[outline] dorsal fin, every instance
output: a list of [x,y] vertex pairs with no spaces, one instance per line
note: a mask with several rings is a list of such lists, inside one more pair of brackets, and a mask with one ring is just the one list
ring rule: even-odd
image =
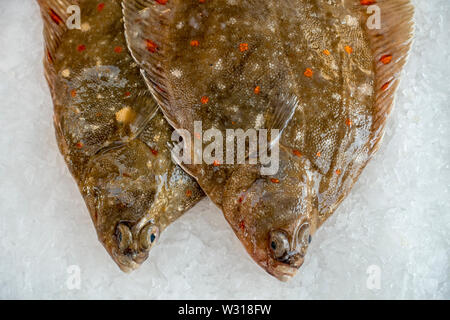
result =
[[61,41],[62,36],[67,30],[66,22],[69,16],[66,9],[72,5],[78,5],[79,1],[77,0],[37,0],[40,10],[44,25],[43,32],[44,36],[45,56],[44,60],[45,76],[50,87],[53,96],[53,90],[51,78],[57,74],[53,66],[53,61],[57,49]]
[[177,124],[176,117],[170,113],[169,102],[170,96],[168,90],[168,84],[167,79],[164,73],[165,67],[165,63],[164,54],[168,45],[166,36],[167,32],[169,17],[171,10],[171,1],[167,1],[144,0],[139,1],[131,0],[124,0],[122,4],[125,30],[125,35],[130,53],[142,69],[142,74],[150,91],[163,110],[167,119],[173,126],[177,128]]
[[[56,57],[56,53],[61,44],[66,33],[70,31],[65,23],[73,13],[68,8],[74,5],[80,6],[80,0],[37,0],[40,7],[41,14],[44,22],[44,39],[46,55],[44,62],[45,75],[53,98],[57,98],[54,91],[55,84],[59,75],[57,74],[58,70],[55,69],[54,60]],[[144,129],[148,123],[153,117],[158,109],[158,107],[148,91],[143,89],[140,93],[134,95],[128,100],[135,106],[136,116],[134,122],[130,124],[131,134],[124,139],[123,143],[131,139],[137,138]],[[76,82],[78,75],[72,76],[72,82]],[[120,2],[117,1],[118,8],[120,9]],[[57,123],[54,124],[58,127]]]
[[[372,1],[354,0],[357,4],[359,10],[363,11],[364,26],[369,36],[375,70],[375,109],[372,127],[372,144],[368,153],[372,154],[378,149],[379,143],[382,138],[387,119],[392,109],[395,93],[399,83],[399,79],[402,69],[406,62],[412,42],[414,25],[413,19],[414,13],[414,8],[409,0],[382,0]],[[369,5],[374,5],[378,7],[381,14],[381,29],[371,29],[367,26],[366,22],[369,17],[368,11]]]

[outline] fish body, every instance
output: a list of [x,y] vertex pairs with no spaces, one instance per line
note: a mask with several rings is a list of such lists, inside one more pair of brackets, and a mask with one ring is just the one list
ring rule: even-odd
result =
[[[170,123],[178,130],[186,130],[195,136],[195,121],[201,121],[204,129],[214,128],[225,134],[228,129],[244,129],[279,128],[279,169],[276,174],[266,175],[261,174],[261,163],[232,164],[182,163],[183,168],[196,178],[203,190],[223,212],[228,222],[253,259],[268,272],[283,281],[293,276],[302,264],[312,235],[336,209],[349,192],[362,170],[378,148],[391,107],[400,72],[408,52],[412,33],[412,6],[408,0],[376,1],[384,19],[378,29],[370,29],[366,23],[370,17],[366,10],[374,1],[346,0],[342,1],[302,0],[232,1],[228,0],[200,1],[195,0],[141,1],[124,0],[124,15],[127,40],[132,54],[143,70],[149,87]],[[281,97],[294,97],[295,103],[288,103]]]
[[[121,1],[115,0],[96,1],[92,0],[70,1],[39,0],[44,26],[46,54],[44,61],[46,76],[54,103],[54,123],[58,145],[70,171],[75,179],[87,205],[99,239],[114,260],[123,271],[131,271],[147,259],[150,250],[164,229],[202,198],[203,194],[196,182],[171,160],[171,154],[167,146],[173,130],[168,124],[148,91],[137,67],[126,48],[122,18]],[[81,22],[80,29],[69,29],[65,23],[69,19],[70,5],[79,6]]]

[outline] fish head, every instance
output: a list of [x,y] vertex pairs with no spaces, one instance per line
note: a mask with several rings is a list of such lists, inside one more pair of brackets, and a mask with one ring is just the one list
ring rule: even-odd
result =
[[158,204],[155,205],[157,189],[155,181],[155,175],[149,172],[146,161],[148,149],[137,142],[134,142],[98,155],[90,161],[89,169],[86,174],[83,192],[100,241],[123,272],[129,272],[137,268],[148,258],[150,250],[158,240],[160,232],[160,224],[156,217],[152,215],[149,208],[158,210]]
[[257,263],[270,274],[282,281],[286,281],[294,276],[303,263],[316,224],[312,219],[312,185],[303,166],[288,155],[284,155],[285,159],[280,159],[280,169],[275,176],[262,176],[258,166],[244,165],[234,172],[227,182],[223,207],[225,216],[248,252]]
[[[148,258],[150,250],[156,242],[159,236],[159,227],[151,221],[140,228],[136,226],[140,223],[135,223],[128,221],[120,221],[114,227],[109,229],[115,231],[104,235],[107,237],[105,243],[109,252],[122,271],[128,272],[137,268]],[[135,232],[136,228],[139,231]]]

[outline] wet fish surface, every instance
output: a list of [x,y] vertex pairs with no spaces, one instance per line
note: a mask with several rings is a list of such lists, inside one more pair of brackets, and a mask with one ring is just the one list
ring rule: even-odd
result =
[[[44,61],[46,76],[54,104],[54,123],[58,145],[69,169],[76,181],[87,205],[99,239],[119,267],[124,271],[132,271],[147,259],[150,250],[157,241],[161,232],[169,225],[200,200],[204,195],[196,182],[172,161],[168,146],[173,130],[167,122],[149,92],[137,66],[128,52],[124,36],[121,1],[115,0],[94,1],[38,0],[43,19],[46,54]],[[80,29],[69,29],[66,24],[72,4],[80,7]]]
[[[279,171],[273,175],[262,175],[260,164],[182,164],[183,168],[196,178],[203,190],[223,212],[228,222],[253,259],[268,272],[283,281],[292,277],[303,263],[311,237],[334,211],[350,191],[363,169],[378,148],[392,104],[400,73],[409,51],[412,35],[413,8],[409,0],[285,0],[249,1],[227,0],[204,1],[192,0],[143,1],[124,0],[125,33],[132,55],[144,71],[149,87],[171,125],[180,130],[187,130],[194,136],[194,121],[201,121],[204,129],[215,128],[225,135],[227,129],[277,128],[283,131],[279,137]],[[369,5],[376,5],[382,14],[380,27],[369,27]]]

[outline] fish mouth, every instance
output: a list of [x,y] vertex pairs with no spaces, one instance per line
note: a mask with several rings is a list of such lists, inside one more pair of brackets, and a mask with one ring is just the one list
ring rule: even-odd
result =
[[130,273],[140,267],[144,261],[146,261],[149,255],[149,251],[133,252],[130,251],[125,253],[121,252],[118,248],[113,248],[111,252],[111,256],[121,270],[126,273]]
[[298,268],[292,267],[288,265],[280,265],[275,268],[271,274],[277,278],[279,280],[283,282],[287,282],[288,281],[295,276],[298,270]]
[[295,276],[299,269],[304,263],[304,258],[297,250],[292,252],[286,253],[283,257],[276,261],[275,265],[268,272],[281,281],[285,282],[289,280]]
[[293,266],[288,264],[279,264],[269,273],[271,274],[278,279],[283,282],[286,282],[295,276],[299,269],[301,265],[297,266]]

